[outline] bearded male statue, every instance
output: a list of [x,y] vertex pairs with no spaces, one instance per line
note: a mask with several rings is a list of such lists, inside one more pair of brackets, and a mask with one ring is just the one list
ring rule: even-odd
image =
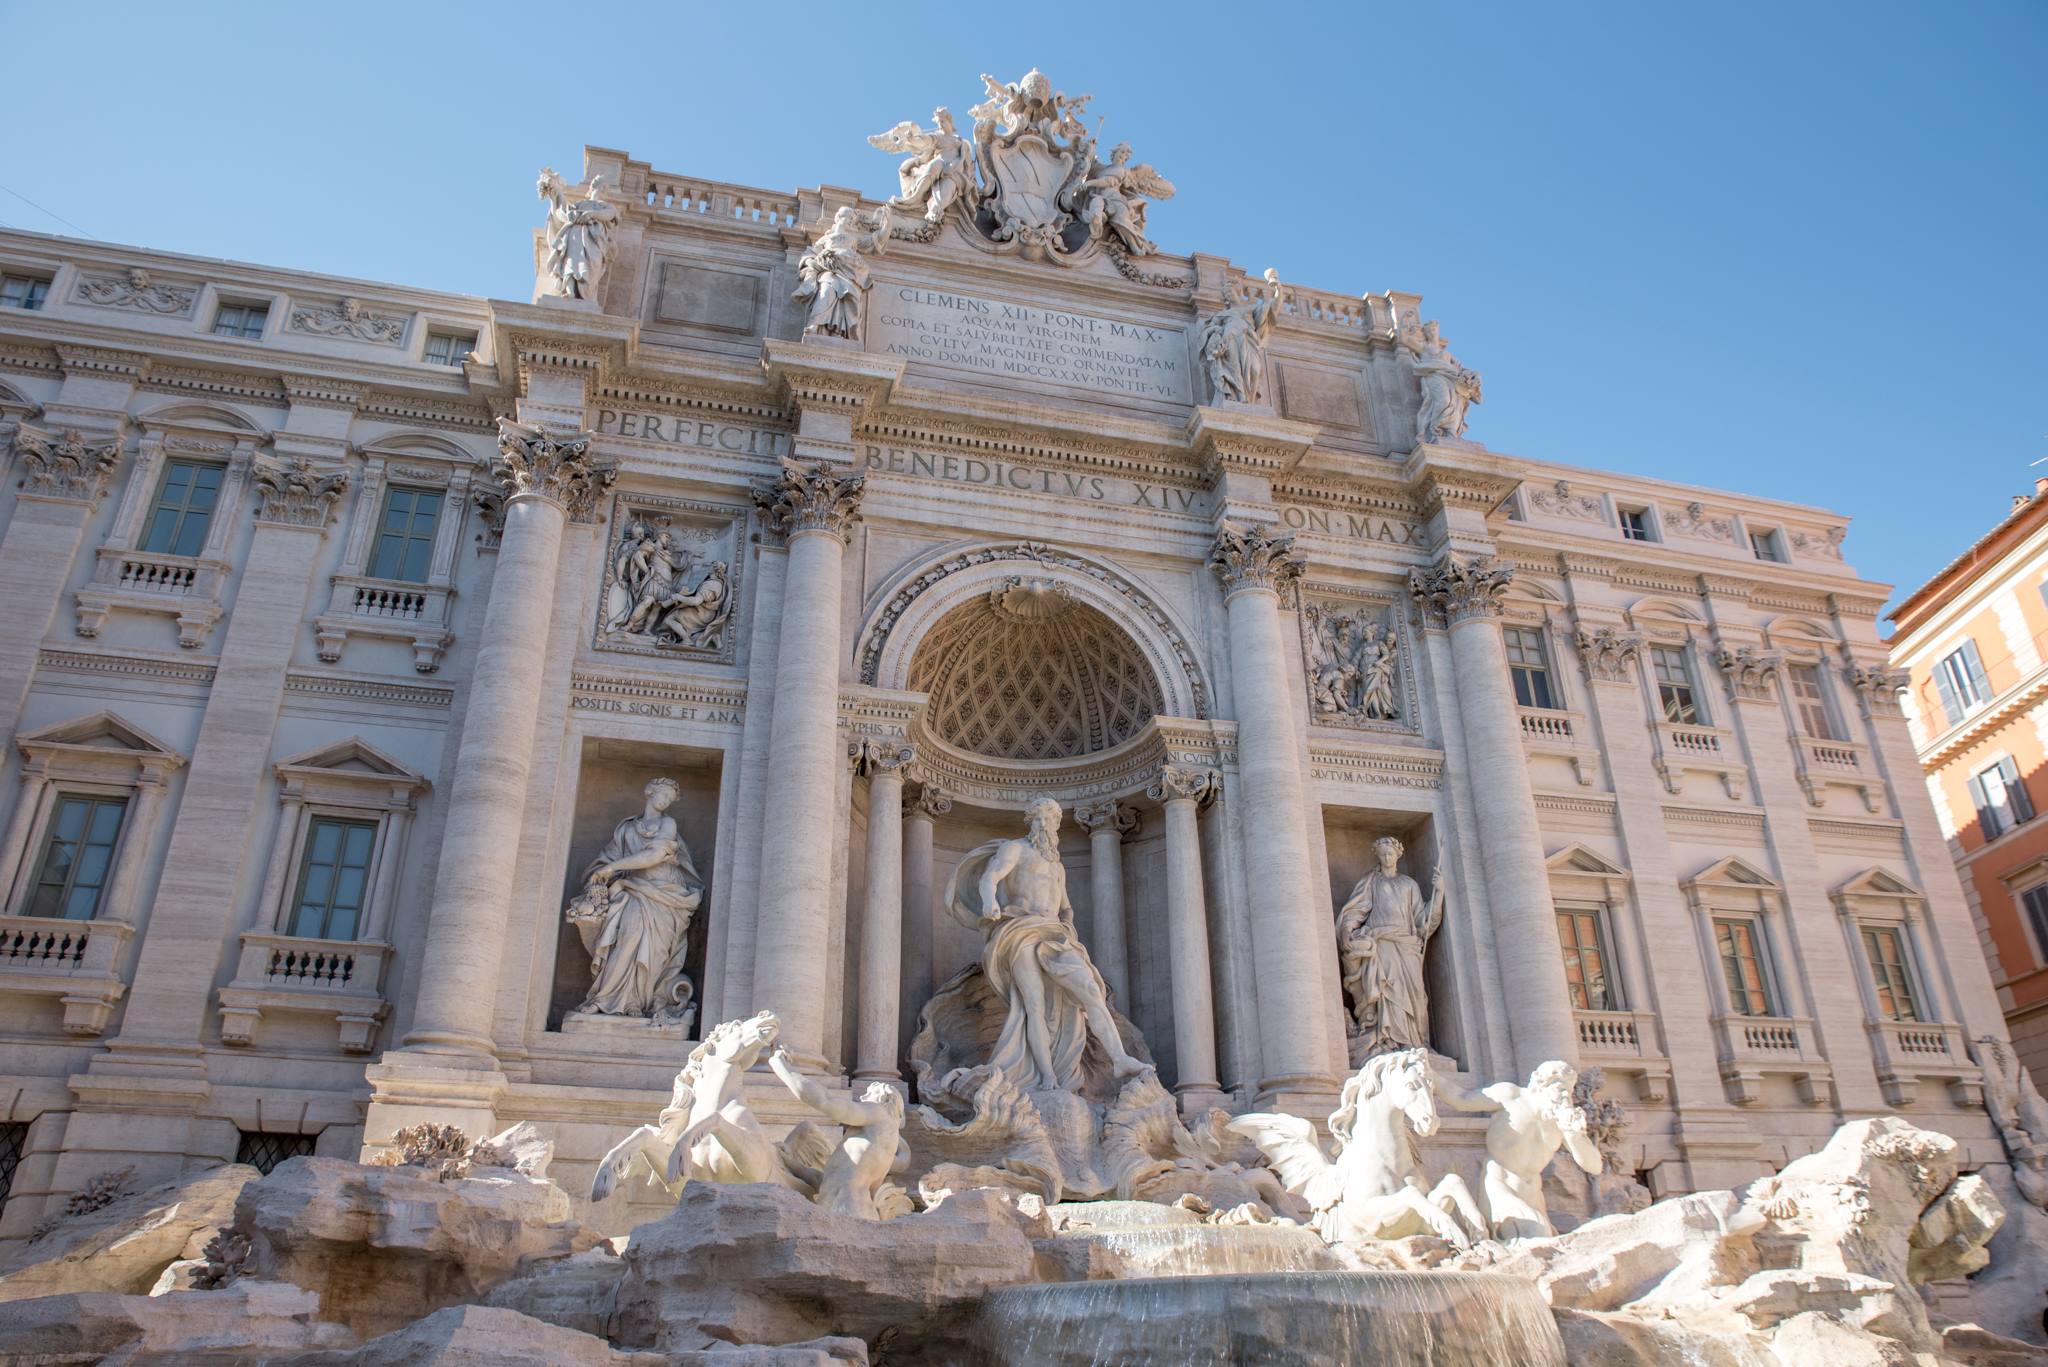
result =
[[990,989],[1005,1001],[1007,1013],[989,1064],[1020,1089],[1081,1090],[1083,1056],[1091,1037],[1107,1056],[1114,1077],[1133,1077],[1150,1067],[1126,1051],[1111,1013],[1103,981],[1076,932],[1056,836],[1064,814],[1058,802],[1042,798],[1027,808],[1028,837],[988,842],[965,855],[955,872],[945,903],[955,919],[986,936],[981,962]]

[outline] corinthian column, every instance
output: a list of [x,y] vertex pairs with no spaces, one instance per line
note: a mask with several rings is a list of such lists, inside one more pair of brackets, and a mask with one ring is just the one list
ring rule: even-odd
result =
[[770,528],[787,536],[788,546],[774,686],[757,921],[754,991],[756,1006],[774,1010],[782,1021],[781,1040],[800,1065],[812,1071],[823,1070],[832,859],[824,850],[796,847],[834,830],[834,786],[844,760],[838,737],[837,713],[841,632],[842,559],[863,491],[863,478],[826,462],[806,464],[786,459],[778,479],[754,490]]
[[1138,813],[1111,800],[1079,805],[1074,814],[1076,822],[1089,834],[1091,850],[1092,957],[1120,1009],[1129,1011],[1128,965],[1121,847],[1124,839],[1138,830]]
[[902,973],[899,995],[899,1045],[914,1039],[919,1012],[935,988],[933,954],[933,877],[934,820],[951,810],[952,801],[927,781],[904,800],[903,890],[901,951]]
[[1278,1093],[1325,1094],[1335,1088],[1329,1049],[1331,1026],[1323,1014],[1332,997],[1321,975],[1330,916],[1312,889],[1304,808],[1305,794],[1285,661],[1288,648],[1280,626],[1280,601],[1304,568],[1289,536],[1226,523],[1219,529],[1209,562],[1222,581],[1227,615],[1240,782],[1243,792],[1246,873],[1259,907],[1252,923],[1253,959],[1262,1018],[1259,1105],[1268,1105]]
[[1217,1078],[1214,1013],[1206,904],[1198,822],[1198,807],[1212,798],[1220,787],[1218,773],[1209,769],[1167,765],[1148,789],[1148,796],[1164,804],[1167,851],[1167,906],[1177,1080],[1175,1090],[1191,1110],[1221,1101],[1221,1089]]
[[1576,1062],[1576,1028],[1564,974],[1534,801],[1498,618],[1513,569],[1484,556],[1463,563],[1448,554],[1432,567],[1411,571],[1411,592],[1428,622],[1449,629],[1461,730],[1465,740],[1487,897],[1494,920],[1498,981],[1510,1000],[1507,1013],[1517,1077],[1548,1059]]
[[534,426],[501,420],[499,455],[491,473],[505,500],[502,542],[487,604],[448,804],[413,1023],[401,1046],[408,1052],[452,1053],[487,1061],[494,1055],[490,1032],[497,992],[497,973],[513,886],[555,591],[558,558],[565,522],[593,517],[598,498],[616,477],[616,465],[590,456],[591,433],[558,436]]
[[901,1080],[897,1065],[903,914],[903,846],[902,829],[903,769],[916,758],[914,746],[897,743],[864,742],[859,761],[868,778],[866,887],[861,926],[859,995],[855,1076],[894,1082]]

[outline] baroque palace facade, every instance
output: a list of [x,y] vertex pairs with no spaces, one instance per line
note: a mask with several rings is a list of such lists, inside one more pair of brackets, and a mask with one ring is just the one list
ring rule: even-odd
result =
[[[492,300],[14,232],[0,233],[0,735],[0,1078],[10,1240],[101,1172],[131,1166],[144,1181],[224,1158],[357,1153],[426,1118],[482,1133],[530,1119],[554,1139],[567,1185],[659,1106],[699,1027],[773,1008],[792,1058],[828,1085],[913,1079],[924,1007],[982,948],[945,893],[961,856],[1054,799],[1075,921],[1102,980],[1192,1117],[1214,1106],[1322,1116],[1362,1052],[1422,1042],[1472,1079],[1521,1078],[1550,1058],[1602,1069],[1639,1175],[1658,1195],[1743,1182],[1819,1145],[1843,1119],[1897,1109],[1962,1141],[1967,1169],[2003,1161],[1971,1043],[2006,1029],[1874,624],[1887,590],[1845,563],[1843,518],[1820,509],[1511,457],[1463,435],[1480,388],[1409,293],[1329,294],[1154,246],[1145,219],[1173,187],[1122,149],[1099,156],[1072,102],[1035,74],[976,108],[972,134],[906,123],[873,141],[905,158],[895,199],[705,183],[592,147],[578,188],[546,175],[533,302]],[[1371,899],[1339,917],[1384,852],[1423,912],[1396,926]],[[801,1114],[770,1078],[756,1110],[785,1122]],[[1447,1137],[1476,1153],[1478,1120]]]

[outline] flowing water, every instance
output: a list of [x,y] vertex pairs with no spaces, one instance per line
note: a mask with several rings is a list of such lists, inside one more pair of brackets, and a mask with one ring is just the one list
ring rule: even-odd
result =
[[1532,1282],[1495,1273],[1284,1271],[1155,1277],[1015,1287],[991,1292],[983,1301],[973,1332],[976,1349],[986,1367],[1213,1367],[1288,1364],[1292,1367],[1508,1367],[1565,1367],[1558,1328]]

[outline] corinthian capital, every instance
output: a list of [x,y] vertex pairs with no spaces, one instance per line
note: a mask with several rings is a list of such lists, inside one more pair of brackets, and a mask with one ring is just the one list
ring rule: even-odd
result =
[[1628,666],[1637,659],[1646,641],[1644,635],[1619,631],[1608,627],[1601,627],[1591,631],[1580,629],[1576,636],[1576,645],[1590,680],[1604,682],[1627,682]]
[[1110,799],[1078,805],[1074,810],[1075,822],[1092,835],[1100,831],[1113,831],[1120,837],[1128,837],[1136,832],[1141,821],[1136,810]]
[[338,470],[322,473],[307,456],[278,461],[258,456],[253,460],[251,480],[258,499],[254,518],[261,523],[325,529],[337,501],[350,482],[347,472]]
[[1266,528],[1226,522],[1220,524],[1208,563],[1222,581],[1226,599],[1243,590],[1264,590],[1283,595],[1300,578],[1306,562],[1293,550],[1293,534],[1272,535]]
[[1147,790],[1147,796],[1156,801],[1192,800],[1203,804],[1218,794],[1221,787],[1220,775],[1216,770],[1199,766],[1167,765],[1161,768]]
[[754,502],[762,509],[771,529],[784,535],[826,530],[846,540],[857,518],[864,489],[864,475],[822,461],[810,466],[785,456],[779,476],[771,483],[753,486]]
[[617,478],[617,463],[590,455],[593,433],[585,432],[572,436],[553,434],[538,426],[500,417],[499,422],[499,452],[491,467],[491,477],[501,486],[506,501],[523,496],[541,497],[564,507],[573,521],[593,521],[598,500]]
[[1738,699],[1763,700],[1770,698],[1770,687],[1784,661],[1782,655],[1760,651],[1750,647],[1731,649],[1724,646],[1715,653],[1714,660],[1726,677],[1732,694]]
[[1848,680],[1872,716],[1902,716],[1900,695],[1911,683],[1910,671],[1855,665],[1848,670]]
[[1443,559],[1432,566],[1410,570],[1410,592],[1421,609],[1431,620],[1451,624],[1474,618],[1491,618],[1499,616],[1503,599],[1513,577],[1513,566],[1499,564],[1493,556],[1481,556],[1462,563],[1447,553]]
[[17,426],[14,438],[27,491],[43,497],[76,501],[96,507],[105,493],[121,452],[121,442],[117,439],[100,444],[90,443],[74,428],[55,435],[22,423]]

